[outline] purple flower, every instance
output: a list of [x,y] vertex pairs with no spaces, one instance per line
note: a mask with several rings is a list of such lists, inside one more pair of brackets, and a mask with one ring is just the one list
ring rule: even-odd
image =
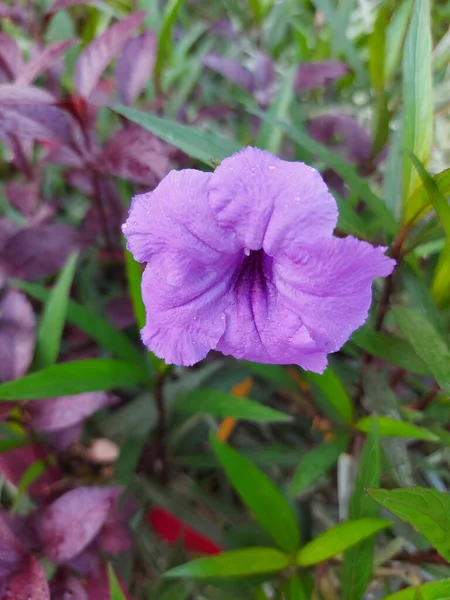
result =
[[191,365],[201,360],[213,349],[239,358],[266,363],[297,364],[308,370],[322,373],[326,366],[328,353],[337,351],[366,319],[371,301],[371,285],[374,277],[390,275],[396,262],[384,255],[385,248],[372,246],[352,237],[341,239],[332,236],[338,215],[337,206],[318,172],[304,163],[283,161],[265,151],[249,147],[224,160],[212,174],[194,170],[171,171],[153,192],[136,196],[133,200],[128,220],[122,227],[136,261],[147,263],[142,282],[142,293],[147,313],[147,322],[141,333],[143,342],[156,354],[170,363]]

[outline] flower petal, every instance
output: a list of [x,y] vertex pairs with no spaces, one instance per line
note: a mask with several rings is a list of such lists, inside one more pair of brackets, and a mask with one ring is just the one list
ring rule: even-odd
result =
[[208,185],[209,191],[209,202],[214,211],[218,223],[226,230],[227,234],[236,236],[242,247],[254,250],[264,249],[266,253],[273,257],[279,251],[289,252],[292,247],[300,243],[331,236],[336,223],[338,214],[335,200],[328,191],[319,173],[314,169],[302,163],[283,161],[266,151],[249,147],[224,160],[212,175]]
[[385,248],[372,246],[348,235],[346,239],[334,238],[326,239],[299,248],[296,259],[280,257],[274,261],[274,282],[286,305],[299,315],[320,350],[328,353],[337,351],[349,338],[351,334],[365,322],[371,302],[372,294],[372,279],[389,275],[395,266],[395,261],[384,255]]
[[207,261],[216,261],[222,251],[233,252],[236,246],[229,237],[227,238],[216,222],[212,211],[207,202],[207,185],[212,175],[199,171],[186,169],[182,171],[171,171],[161,182],[154,191],[134,197],[132,203],[127,221],[123,226],[123,231],[128,241],[128,248],[138,262],[148,262],[154,253],[163,250],[179,250],[201,259],[205,257]]

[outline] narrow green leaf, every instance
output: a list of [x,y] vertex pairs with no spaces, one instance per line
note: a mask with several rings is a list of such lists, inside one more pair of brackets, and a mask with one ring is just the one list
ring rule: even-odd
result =
[[368,433],[371,429],[374,419],[378,422],[379,431],[381,436],[386,437],[402,437],[430,441],[437,441],[439,438],[429,430],[410,423],[389,417],[383,416],[368,416],[362,418],[355,424],[355,428],[363,432]]
[[289,504],[270,479],[249,461],[228,445],[220,443],[215,437],[211,435],[211,444],[228,478],[246,505],[260,524],[281,548],[289,552],[294,551],[299,544],[299,534],[298,525],[294,514]]
[[237,151],[240,150],[240,146],[235,142],[219,135],[177,123],[177,122],[158,117],[147,112],[138,110],[130,107],[115,105],[113,110],[167,142],[183,151],[188,155],[209,165],[213,164],[214,161],[220,161]]
[[432,545],[446,560],[450,560],[450,539],[449,535],[450,527],[450,495],[433,489],[416,487],[389,490],[381,489],[370,489],[366,491],[371,498],[400,519],[408,523],[429,540]]
[[37,340],[36,353],[34,363],[37,368],[47,367],[55,363],[58,357],[67,310],[71,286],[75,272],[77,259],[77,253],[70,256],[60,274],[52,291],[49,295],[44,307],[37,334]]
[[[350,520],[365,518],[376,518],[378,514],[378,509],[368,498],[364,488],[378,486],[380,482],[381,466],[381,455],[379,439],[378,422],[375,420],[367,438],[362,452],[357,475],[349,504],[349,511],[348,516]],[[345,552],[342,570],[342,600],[362,600],[366,589],[372,577],[374,550],[374,538],[368,538]]]
[[404,44],[412,11],[414,0],[404,0],[396,9],[393,17],[388,27],[386,43],[385,78],[387,82],[392,78],[401,60]]
[[30,465],[25,471],[22,476],[19,483],[17,488],[17,492],[12,506],[12,512],[16,511],[22,498],[27,492],[30,487],[33,483],[39,476],[43,474],[48,467],[47,463],[43,460],[38,460]]
[[386,32],[389,21],[389,11],[387,3],[382,3],[379,7],[373,30],[369,37],[368,43],[369,59],[369,71],[372,85],[375,91],[379,93],[384,92],[385,82],[386,39]]
[[109,582],[110,600],[127,600],[125,595],[120,585],[113,569],[111,565],[108,565],[108,578]]
[[450,208],[445,197],[440,190],[436,182],[433,178],[427,171],[416,155],[409,151],[409,156],[416,170],[419,175],[423,185],[427,192],[429,199],[441,222],[449,242],[450,242]]
[[229,417],[260,422],[286,422],[292,419],[289,415],[251,400],[240,398],[228,393],[216,390],[199,389],[190,393],[185,397],[181,399],[178,407],[181,411],[185,411],[191,413],[199,413],[203,412],[218,417]]
[[414,600],[424,600],[423,594],[421,593],[420,588],[421,587],[417,587],[415,591]]
[[328,367],[325,372],[321,375],[316,374],[311,372],[306,374],[307,381],[314,383],[323,393],[333,408],[341,418],[343,423],[352,424],[354,417],[354,408],[351,400],[345,388],[342,384],[340,380],[331,367]]
[[401,307],[395,307],[393,310],[395,317],[401,328],[404,334],[417,354],[427,366],[443,390],[450,394],[450,351],[447,345],[426,317],[417,311]]
[[144,369],[132,364],[117,360],[103,359],[89,359],[58,364],[28,375],[20,379],[8,382],[0,385],[0,400],[30,400],[79,394],[84,392],[108,390],[118,387],[128,387],[147,381],[147,374]]
[[276,572],[285,569],[290,563],[290,558],[278,550],[273,548],[255,547],[235,551],[225,552],[216,556],[195,560],[171,569],[164,574],[165,577],[185,577],[200,578],[223,577],[235,577],[266,573]]
[[432,283],[432,295],[438,305],[443,306],[450,298],[450,243],[446,243],[440,254],[435,270]]
[[[403,65],[403,97],[404,101],[403,120],[403,144],[405,149],[415,154],[422,163],[426,166],[430,155],[433,137],[433,99],[432,60],[431,56],[432,44],[430,10],[430,0],[416,0],[405,46]],[[404,206],[417,182],[417,176],[413,171],[411,162],[405,158],[403,162],[403,179],[402,192]]]
[[263,19],[264,13],[263,7],[261,1],[262,0],[248,0],[249,6],[253,14],[256,21],[259,22]]
[[306,453],[301,459],[299,464],[293,476],[289,489],[289,495],[298,495],[307,490],[327,472],[337,461],[342,452],[344,452],[348,441],[347,436],[341,436],[329,442],[324,442]]
[[442,579],[438,581],[429,582],[418,587],[410,587],[385,597],[385,600],[417,600],[416,596],[418,588],[422,596],[423,600],[448,600],[450,597],[450,578]]
[[241,361],[241,363],[251,371],[262,379],[276,386],[294,391],[298,390],[298,387],[293,378],[289,374],[283,366],[267,364],[256,363],[249,361]]
[[142,274],[140,265],[134,259],[131,253],[127,250],[125,250],[125,262],[129,293],[132,301],[134,313],[139,329],[143,328],[145,324],[145,307],[142,299],[141,288],[141,284]]
[[391,521],[381,519],[365,518],[341,523],[323,533],[314,539],[299,550],[296,561],[299,566],[305,567],[317,564],[335,556],[391,525]]
[[182,581],[174,583],[164,591],[160,597],[159,595],[159,600],[186,600],[187,597],[190,591],[190,586],[187,582]]
[[430,371],[423,361],[419,359],[411,346],[407,341],[385,333],[376,332],[364,327],[355,332],[350,340],[360,348],[373,355],[410,372],[428,376],[430,375]]
[[144,437],[135,435],[131,436],[122,443],[120,447],[120,453],[115,466],[115,480],[119,485],[126,486],[130,483],[134,474],[144,447],[148,440],[148,436]]
[[[408,199],[405,208],[405,221],[410,221],[414,222],[424,217],[427,213],[431,211],[432,207],[427,189],[422,182],[414,191]],[[433,180],[444,197],[450,195],[450,167],[433,176]]]
[[[110,351],[117,357],[130,362],[138,363],[143,363],[143,356],[125,334],[119,331],[105,319],[87,308],[70,299],[67,308],[67,320],[84,332],[106,349]],[[32,297],[40,301],[44,302],[50,297],[50,292],[45,288],[38,284],[13,279],[11,282],[14,286],[22,290]]]
[[310,600],[312,590],[307,589],[307,581],[303,581],[306,579],[307,575],[305,572],[302,576],[294,575],[287,579],[283,587],[283,591],[282,600]]
[[158,38],[158,43],[153,74],[154,72],[155,90],[161,90],[161,78],[164,66],[170,53],[172,42],[172,30],[183,1],[184,0],[170,0],[167,4],[162,18],[162,22]]

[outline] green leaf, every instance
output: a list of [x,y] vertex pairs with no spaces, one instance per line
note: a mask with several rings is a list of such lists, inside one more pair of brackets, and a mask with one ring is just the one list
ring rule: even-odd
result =
[[442,389],[450,394],[450,352],[449,348],[430,322],[418,311],[402,307],[394,307],[393,310],[395,317],[406,337],[418,356],[422,359],[429,369]]
[[52,291],[49,295],[44,307],[37,334],[37,344],[34,365],[38,368],[46,367],[55,363],[58,357],[67,310],[71,286],[75,272],[77,259],[77,253],[70,256],[60,274]]
[[369,71],[373,88],[376,92],[380,93],[384,92],[385,82],[386,40],[386,31],[389,21],[389,12],[387,3],[382,3],[379,7],[377,17],[372,32],[369,37],[368,43],[369,57]]
[[194,578],[231,577],[235,577],[266,573],[276,572],[285,569],[290,563],[290,558],[278,550],[273,548],[255,547],[227,552],[225,552],[213,557],[203,558],[181,565],[171,569],[164,574],[165,577],[190,577]]
[[371,498],[402,520],[410,524],[420,533],[429,540],[431,544],[446,560],[450,560],[450,495],[437,490],[418,487],[412,487],[389,490],[381,489],[368,489],[367,492]]
[[190,591],[190,586],[187,582],[181,581],[169,586],[159,597],[159,600],[185,600],[188,595]]
[[450,243],[450,208],[447,201],[433,177],[429,174],[420,161],[411,151],[409,156],[416,170],[420,177],[422,183],[427,192],[429,199],[441,222],[448,240]]
[[125,595],[118,581],[113,569],[111,565],[108,565],[108,578],[109,582],[110,600],[127,600]]
[[289,504],[270,479],[249,461],[229,446],[218,441],[215,437],[211,435],[211,444],[228,478],[245,504],[250,510],[255,518],[280,547],[289,552],[295,551],[299,543],[299,536],[298,525],[294,514]]
[[[380,482],[381,466],[381,456],[379,440],[378,422],[375,420],[364,445],[360,460],[356,479],[350,500],[348,518],[352,520],[363,518],[376,518],[378,514],[378,509],[370,500],[365,492],[365,488],[378,486]],[[374,539],[368,538],[345,552],[342,570],[342,600],[362,600],[366,589],[372,577],[374,550]]]
[[26,376],[20,379],[8,382],[0,385],[0,400],[30,400],[78,394],[93,391],[101,391],[121,387],[126,387],[146,382],[148,376],[144,369],[132,364],[117,360],[107,359],[88,359],[83,360],[57,364]]
[[[408,199],[405,208],[405,220],[408,221],[415,222],[431,211],[432,207],[427,189],[422,182],[414,191]],[[444,197],[450,195],[450,168],[448,168],[435,175],[432,177],[439,190]]]
[[119,485],[126,486],[129,484],[134,474],[144,447],[148,440],[148,436],[140,436],[132,435],[122,443],[120,447],[120,453],[115,466],[115,480]]
[[328,367],[325,372],[321,375],[313,373],[305,373],[306,380],[315,384],[323,393],[333,408],[341,418],[342,422],[348,424],[352,424],[354,417],[354,408],[351,400],[340,380],[331,367]]
[[181,411],[185,411],[191,413],[206,413],[218,417],[229,417],[260,422],[286,422],[292,419],[289,415],[251,400],[240,398],[228,393],[216,390],[199,389],[190,393],[180,400],[178,407]]
[[413,6],[414,0],[405,0],[395,11],[394,15],[388,28],[386,43],[385,78],[387,82],[392,78],[400,62],[408,28],[410,18]]
[[179,11],[184,0],[170,0],[167,4],[163,15],[162,22],[158,38],[158,43],[153,74],[154,74],[155,88],[158,92],[161,88],[161,77],[164,66],[170,53],[172,42],[172,30]]
[[293,575],[288,579],[287,579],[283,588],[283,595],[280,597],[284,600],[310,600],[311,594],[306,588],[306,581],[302,581],[308,576],[304,573],[301,578],[299,575]]
[[[105,319],[83,306],[72,300],[69,300],[67,310],[67,320],[84,332],[106,349],[110,351],[117,357],[130,362],[138,363],[143,363],[143,356],[125,334],[117,330]],[[45,288],[38,284],[13,279],[11,282],[14,286],[22,290],[35,299],[45,302],[50,296],[50,292]]]
[[411,372],[426,376],[430,376],[430,371],[423,361],[419,359],[411,346],[407,341],[385,333],[376,332],[364,327],[355,332],[351,338],[351,342],[372,355],[382,359],[389,363]]
[[197,128],[186,126],[170,120],[158,117],[147,112],[138,110],[130,107],[115,105],[113,108],[115,112],[124,116],[131,121],[139,125],[170,144],[180,149],[193,158],[210,165],[215,161],[220,161],[237,151],[240,150],[240,146],[235,142],[216,134],[200,130]]
[[[430,155],[433,138],[433,110],[432,53],[432,44],[430,10],[430,0],[416,0],[405,46],[403,64],[403,97],[404,101],[403,118],[403,144],[405,149],[415,154],[422,163],[426,166]],[[404,205],[417,183],[417,176],[413,171],[410,161],[406,159],[403,162],[402,192]]]
[[294,391],[298,391],[298,387],[296,383],[283,366],[277,365],[256,363],[249,361],[241,361],[241,363],[251,371],[262,379],[276,386]]
[[27,492],[30,487],[37,478],[45,472],[48,467],[47,462],[43,460],[39,460],[29,465],[23,474],[21,478],[17,488],[17,492],[12,506],[12,512],[16,511],[22,498]]
[[437,441],[439,438],[435,434],[428,430],[410,423],[393,418],[384,416],[367,416],[362,418],[355,424],[355,428],[363,432],[368,433],[371,429],[373,422],[377,420],[379,429],[380,435],[384,437],[401,437],[429,441]]
[[417,600],[416,594],[419,589],[423,599],[424,600],[448,600],[450,597],[450,578],[446,579],[442,579],[438,581],[429,582],[418,587],[410,587],[385,597],[385,600]]
[[142,274],[140,265],[134,259],[131,253],[127,250],[125,250],[125,264],[128,283],[128,290],[132,301],[133,309],[137,324],[139,329],[141,329],[145,326],[146,314],[145,307],[142,299],[141,288],[141,284]]
[[371,536],[392,524],[392,522],[384,519],[375,519],[365,518],[341,523],[321,534],[299,550],[296,561],[299,566],[305,567],[317,564],[337,555]]
[[419,587],[417,587],[415,591],[414,600],[424,600],[423,594],[421,592]]
[[333,466],[337,461],[341,453],[345,451],[348,441],[347,436],[341,436],[332,441],[323,443],[309,451],[302,457],[298,466],[293,476],[289,489],[289,495],[298,495],[307,490]]
[[435,269],[432,285],[432,295],[436,302],[440,306],[444,306],[450,297],[450,243],[446,243],[439,256],[438,262]]

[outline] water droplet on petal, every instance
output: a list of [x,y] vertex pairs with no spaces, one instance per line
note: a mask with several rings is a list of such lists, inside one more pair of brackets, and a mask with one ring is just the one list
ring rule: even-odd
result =
[[279,321],[277,324],[277,327],[281,327],[281,323]]
[[251,255],[250,254],[250,249],[248,248],[244,248],[244,254],[247,256]]
[[288,339],[288,342],[292,342],[293,340],[292,336],[291,338],[290,336]]
[[225,320],[225,314],[222,314],[220,317],[221,320]]
[[294,198],[294,199],[296,202],[300,202],[301,201],[301,197],[298,195],[297,194]]
[[276,170],[276,166],[272,165],[269,165],[268,169],[272,171]]
[[122,225],[121,228],[122,230],[126,230],[128,227],[126,223]]

